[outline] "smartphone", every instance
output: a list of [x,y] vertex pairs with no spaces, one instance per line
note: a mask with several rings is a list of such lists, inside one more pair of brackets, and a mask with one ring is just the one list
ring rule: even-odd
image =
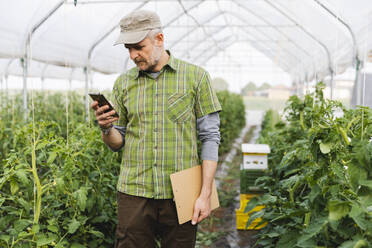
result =
[[[105,105],[108,105],[109,107],[109,109],[105,111],[105,113],[109,112],[115,109],[113,107],[110,103],[105,97],[105,96],[99,93],[98,94],[90,93],[89,92],[90,97],[94,100],[98,102],[98,106],[101,107]],[[119,116],[116,111],[116,113],[112,116],[116,117],[120,117]]]

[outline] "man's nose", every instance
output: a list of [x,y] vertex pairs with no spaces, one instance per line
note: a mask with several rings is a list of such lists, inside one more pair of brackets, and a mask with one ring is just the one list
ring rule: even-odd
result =
[[133,60],[138,57],[138,51],[132,48],[130,49],[129,50],[131,60]]

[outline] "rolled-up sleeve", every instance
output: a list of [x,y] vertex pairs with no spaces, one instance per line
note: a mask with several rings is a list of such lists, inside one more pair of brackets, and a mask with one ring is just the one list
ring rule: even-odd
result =
[[202,160],[207,160],[218,161],[218,150],[220,142],[220,133],[219,129],[220,125],[220,120],[218,112],[213,112],[215,113],[208,114],[202,117],[197,119],[197,123],[198,137],[201,142],[202,142],[201,157]]

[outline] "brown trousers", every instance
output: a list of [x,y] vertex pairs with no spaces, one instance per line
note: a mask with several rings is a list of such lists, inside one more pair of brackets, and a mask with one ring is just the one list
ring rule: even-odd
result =
[[195,248],[197,226],[192,225],[190,221],[179,226],[174,200],[170,199],[163,200],[146,198],[133,196],[119,192],[117,193],[118,209],[118,223],[116,231],[116,237],[115,248],[155,248],[155,239],[159,238],[161,243],[162,248]]

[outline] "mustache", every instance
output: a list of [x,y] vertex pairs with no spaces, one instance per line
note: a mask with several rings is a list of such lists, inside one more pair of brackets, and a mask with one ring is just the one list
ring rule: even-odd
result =
[[134,61],[136,64],[142,62],[146,62],[146,60],[140,59],[135,59]]

